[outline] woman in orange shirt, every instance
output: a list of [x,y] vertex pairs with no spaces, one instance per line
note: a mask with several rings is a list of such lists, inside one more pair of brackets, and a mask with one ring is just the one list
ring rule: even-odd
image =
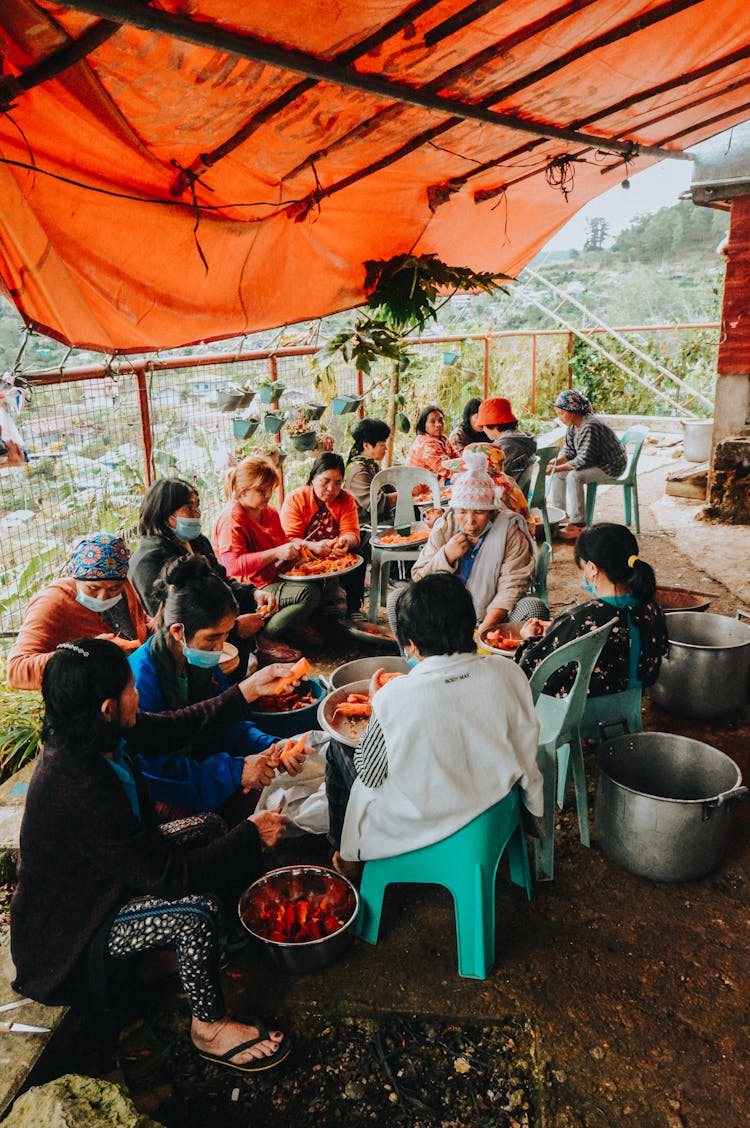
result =
[[278,482],[278,471],[268,459],[261,457],[248,457],[229,470],[225,482],[225,494],[229,502],[216,521],[213,542],[216,555],[230,577],[247,582],[276,596],[279,609],[266,621],[265,634],[272,639],[278,639],[287,631],[299,628],[317,608],[321,599],[321,584],[317,582],[283,581],[278,574],[293,566],[299,558],[299,541],[290,541],[283,529],[278,512],[268,505]]
[[[360,545],[359,521],[356,501],[352,494],[343,489],[344,463],[340,455],[328,452],[318,455],[313,464],[306,484],[288,494],[281,509],[281,522],[288,537],[302,539],[319,556],[340,556],[355,551]],[[359,617],[364,588],[364,567],[361,565],[352,572],[347,573],[338,580],[332,579],[324,584],[322,604],[334,604],[339,581],[346,592],[347,615],[350,619]]]

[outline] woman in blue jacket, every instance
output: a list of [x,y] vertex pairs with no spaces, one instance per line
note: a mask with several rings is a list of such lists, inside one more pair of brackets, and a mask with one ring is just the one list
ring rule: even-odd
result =
[[[199,555],[172,560],[165,566],[155,584],[160,603],[153,636],[129,657],[142,712],[158,712],[177,709],[220,695],[230,684],[219,668],[223,645],[236,620],[238,608],[232,591],[212,570],[208,562]],[[239,721],[219,738],[197,739],[181,751],[138,756],[140,765],[153,801],[169,808],[168,815],[218,809],[230,822],[246,816],[253,801],[244,797],[271,782],[275,771],[276,738],[258,729],[251,721]]]

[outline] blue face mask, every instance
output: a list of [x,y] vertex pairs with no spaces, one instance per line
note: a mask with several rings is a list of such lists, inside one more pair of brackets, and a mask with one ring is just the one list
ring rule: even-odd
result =
[[216,667],[220,662],[222,658],[222,651],[208,651],[190,647],[183,643],[183,652],[188,664],[201,668],[207,669]]
[[581,581],[581,586],[586,592],[595,597],[597,596],[597,592],[595,587],[592,583],[588,582],[585,578],[585,574],[586,573],[582,572]]
[[405,656],[405,659],[408,665],[412,668],[416,667],[419,663],[420,659],[413,655],[411,656]]
[[178,538],[188,542],[197,538],[201,533],[201,518],[190,518],[177,515],[175,532]]
[[90,611],[101,614],[113,608],[122,598],[122,594],[117,595],[108,599],[101,600],[90,596],[82,592],[78,592],[76,596],[76,601]]

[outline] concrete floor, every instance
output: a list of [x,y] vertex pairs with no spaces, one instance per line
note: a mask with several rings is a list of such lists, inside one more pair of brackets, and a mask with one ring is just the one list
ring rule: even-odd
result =
[[[746,1004],[750,988],[748,965],[747,863],[750,858],[750,802],[733,812],[730,845],[720,869],[701,881],[682,885],[657,884],[626,873],[604,859],[593,829],[591,850],[581,847],[569,805],[559,822],[555,881],[536,886],[531,903],[501,877],[498,882],[497,966],[484,982],[458,978],[452,912],[448,893],[436,887],[394,887],[387,896],[378,946],[357,942],[344,960],[326,971],[307,977],[284,976],[255,953],[245,955],[237,966],[244,973],[230,983],[234,1006],[284,1020],[292,1031],[306,1013],[355,1016],[403,1012],[468,1021],[524,1020],[532,1040],[539,1085],[538,1123],[564,1128],[632,1124],[642,1128],[735,1128],[748,1123],[741,1072],[750,1033]],[[750,529],[703,524],[696,518],[701,505],[663,494],[667,471],[682,465],[673,458],[674,446],[658,446],[658,437],[644,448],[639,477],[642,517],[641,556],[653,564],[659,582],[713,593],[710,611],[733,616],[739,605],[750,609],[750,582],[747,565]],[[749,711],[736,722],[700,725],[660,711],[647,701],[644,712],[646,729],[691,735],[727,752],[750,777]],[[550,594],[554,612],[580,600],[579,578],[570,546],[558,543],[550,573]],[[273,862],[327,861],[325,842],[299,839],[284,845]],[[600,489],[596,518],[622,521],[622,490]],[[587,772],[591,799],[597,775],[594,753],[588,753]]]

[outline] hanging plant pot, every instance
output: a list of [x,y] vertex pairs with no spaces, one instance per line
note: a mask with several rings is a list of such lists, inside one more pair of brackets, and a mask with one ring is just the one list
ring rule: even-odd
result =
[[258,426],[258,420],[252,419],[233,418],[232,423],[233,436],[236,440],[243,440],[249,438],[256,430]]
[[259,390],[259,395],[261,402],[268,403],[277,402],[286,389],[282,383],[276,382],[277,383],[262,386]]
[[410,419],[402,412],[398,412],[395,416],[395,427],[402,433],[407,434],[411,429]]
[[306,451],[313,450],[318,444],[318,435],[313,431],[294,434],[288,436],[291,447],[298,451]]
[[310,402],[304,404],[300,410],[302,417],[306,420],[317,420],[321,418],[327,408],[325,404]]
[[443,363],[448,366],[453,366],[456,362],[458,360],[459,354],[455,352],[449,351],[443,352]]
[[355,412],[361,403],[364,397],[343,395],[334,397],[332,401],[332,409],[334,414],[339,415]]
[[263,421],[264,429],[267,434],[278,434],[281,430],[286,420],[285,414],[278,412],[269,412],[265,414]]
[[254,392],[248,392],[242,389],[229,387],[217,389],[217,406],[219,410],[227,413],[242,410],[249,406],[254,396]]

